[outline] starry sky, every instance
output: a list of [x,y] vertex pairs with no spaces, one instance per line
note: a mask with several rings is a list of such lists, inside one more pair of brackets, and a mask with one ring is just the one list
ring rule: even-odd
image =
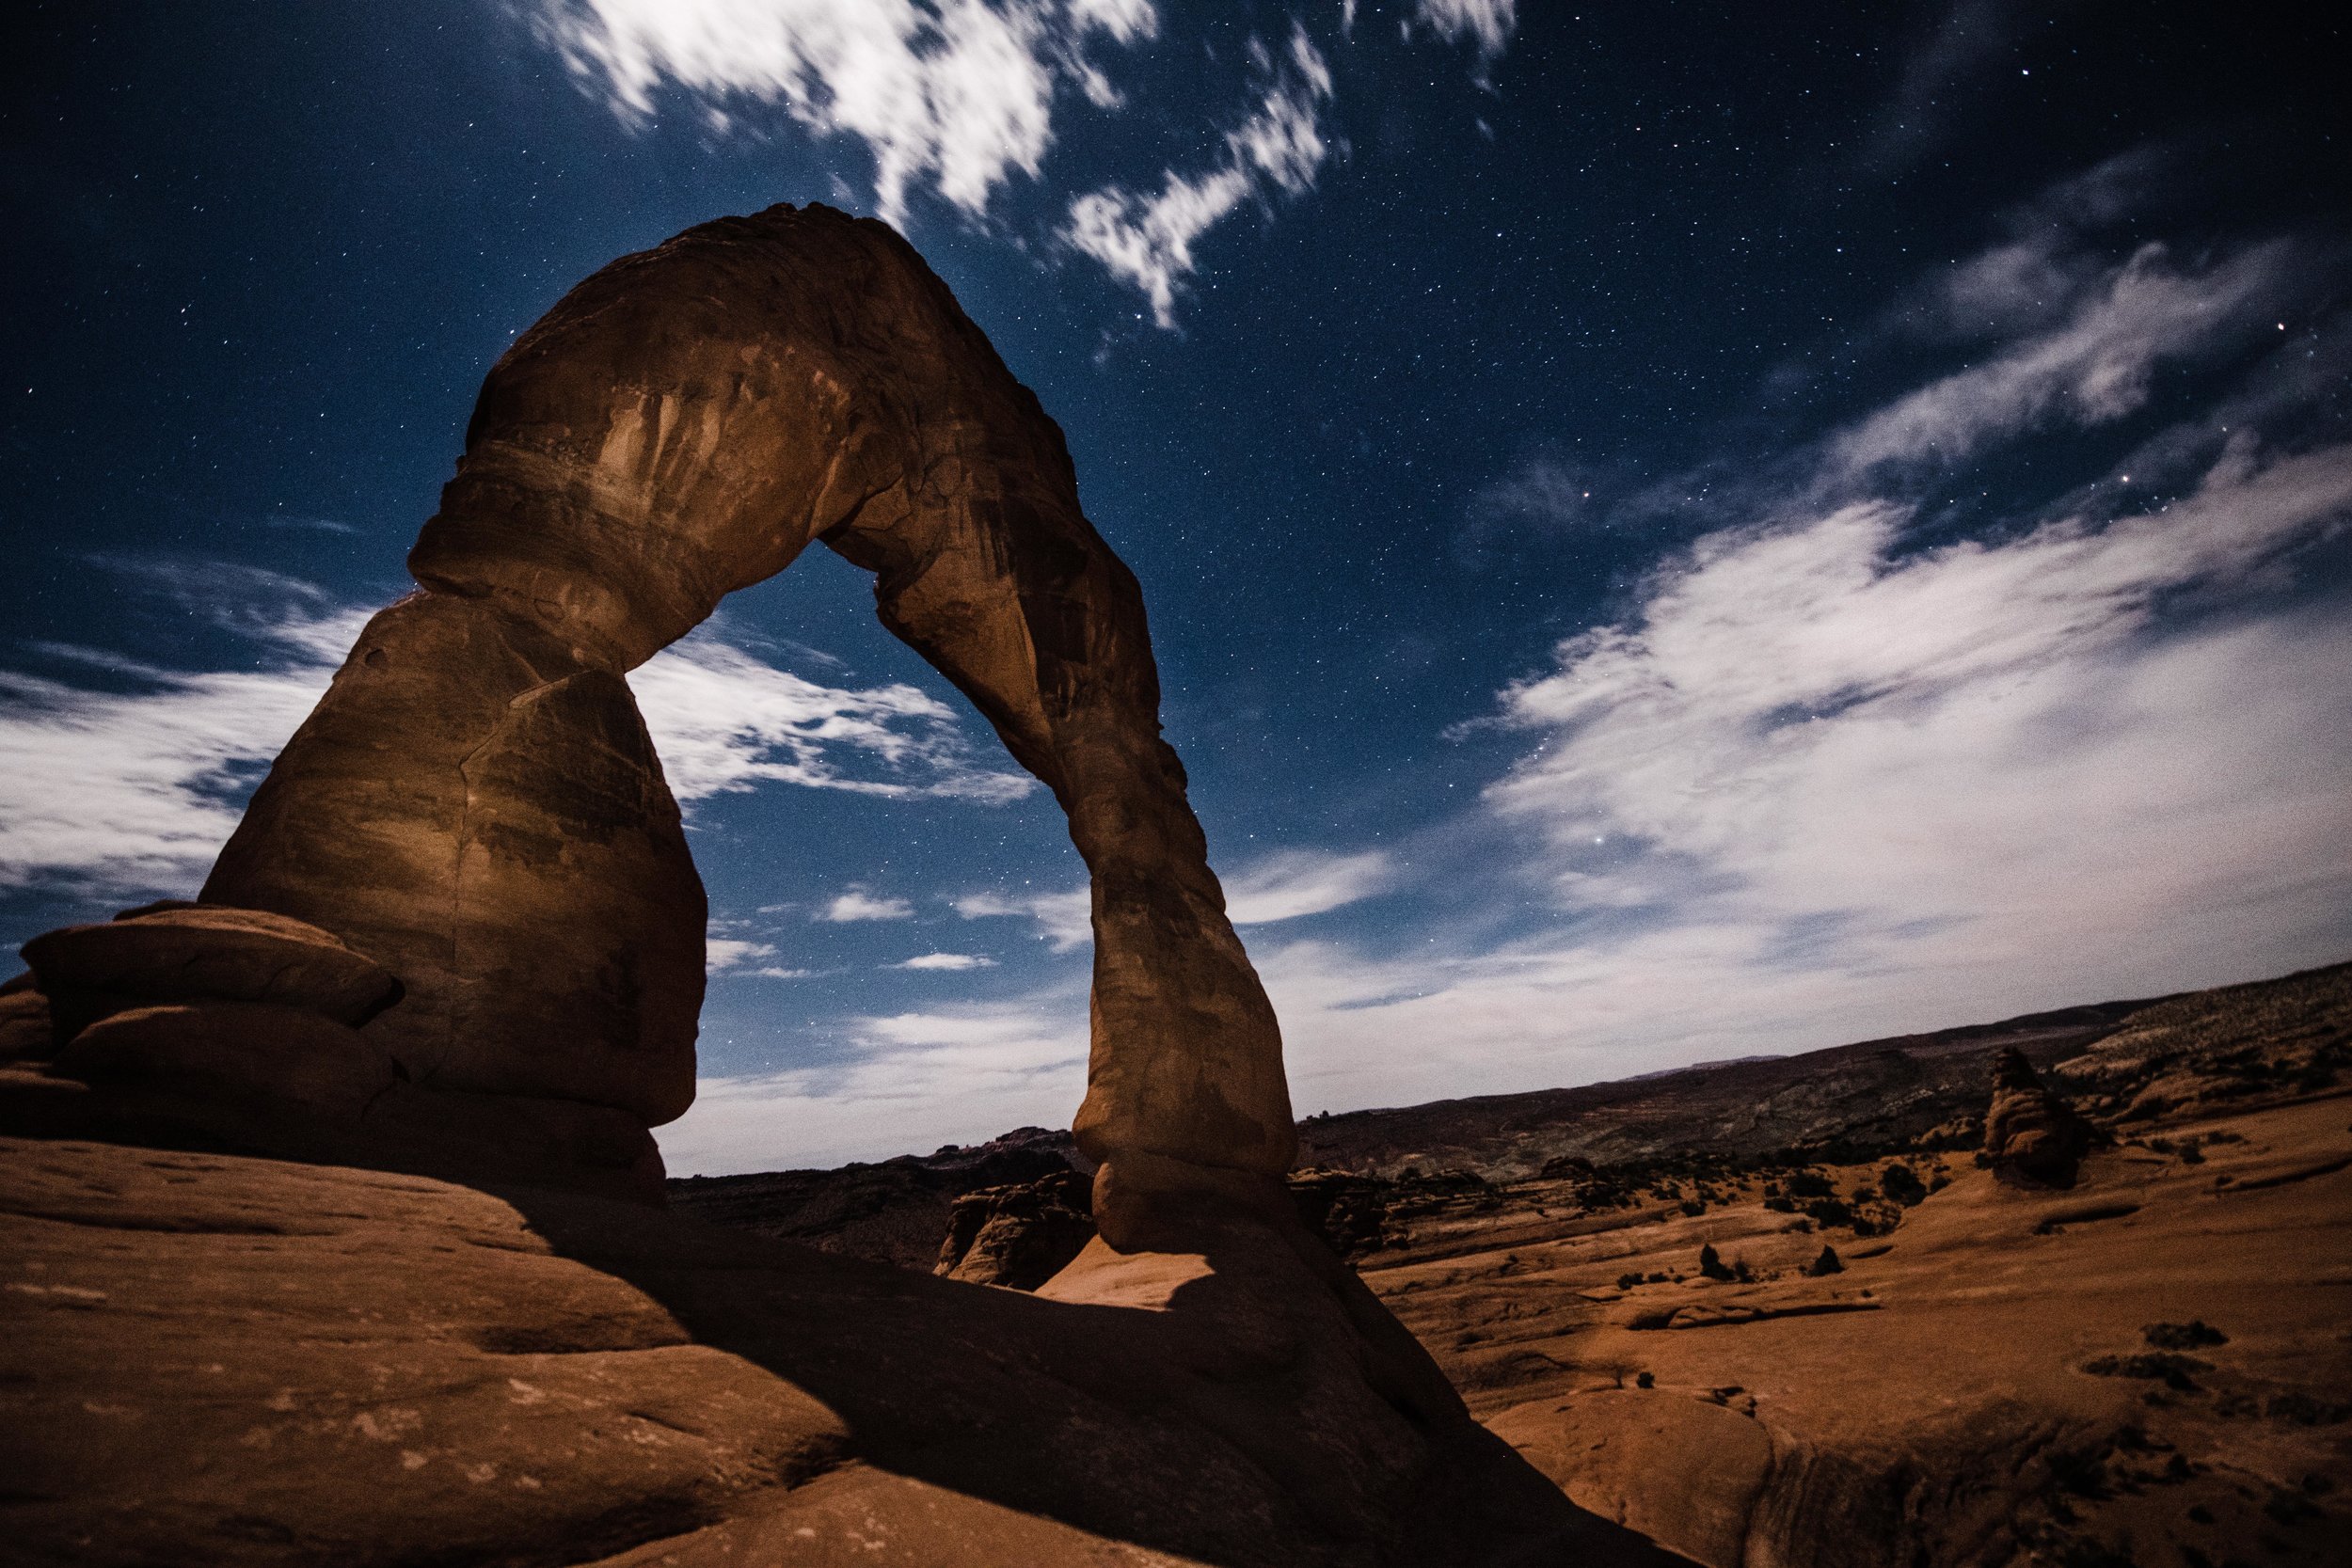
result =
[[[1068,433],[1089,515],[1143,580],[1176,744],[1242,934],[1278,1006],[1300,1113],[1560,1085],[2280,973],[2352,954],[2352,170],[2344,21],[2319,6],[1517,4],[1510,0],[1188,5],[1173,0],[419,0],[404,5],[24,3],[5,28],[0,417],[0,925],[8,940],[196,886],[247,794],[368,615],[405,590],[403,556],[450,473],[480,376],[515,336],[594,267],[712,216],[817,199],[898,224]],[[1066,1121],[1084,1087],[1085,878],[1055,810],[948,686],[876,626],[862,574],[816,551],[633,675],[712,897],[699,1104],[660,1134],[674,1172],[835,1164]]]

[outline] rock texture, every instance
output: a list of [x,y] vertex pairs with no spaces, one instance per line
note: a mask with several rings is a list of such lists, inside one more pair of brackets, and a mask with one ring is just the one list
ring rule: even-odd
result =
[[1096,1234],[1090,1210],[1090,1182],[1073,1171],[1063,1171],[1028,1183],[975,1190],[956,1198],[933,1273],[951,1278],[1023,1290],[1038,1289],[1073,1260]]
[[1210,1227],[1190,1255],[1092,1253],[1041,1297],[937,1279],[575,1194],[469,1187],[371,1170],[72,1142],[0,1140],[0,1471],[8,1477],[8,1561],[31,1564],[663,1564],[677,1568],[852,1563],[917,1568],[1212,1564],[1224,1568],[1453,1568],[1465,1564],[1650,1568],[1678,1560],[1581,1510],[1471,1422],[1430,1362],[1355,1283],[1295,1231]]
[[689,1102],[703,900],[661,774],[621,675],[704,619],[725,594],[781,571],[814,539],[873,572],[881,619],[975,701],[1017,759],[1053,789],[1093,879],[1094,1050],[1075,1134],[1099,1169],[1096,1206],[1110,1231],[1139,1244],[1194,1211],[1273,1207],[1295,1147],[1275,1017],[1228,921],[1175,754],[1159,737],[1157,680],[1136,581],[1085,519],[1061,434],[912,249],[886,227],[814,206],[705,225],[590,277],[510,349],[485,383],[457,473],[409,558],[421,591],[372,622],[316,712],[286,748],[205,885],[203,901],[278,911],[337,931],[401,974],[412,996],[373,1029],[416,1082],[453,1089],[582,1100],[662,1122]]
[[1995,1063],[1994,1093],[1985,1118],[1984,1156],[1998,1179],[2012,1184],[2064,1189],[2074,1187],[2081,1162],[2098,1140],[2094,1129],[2045,1085],[2026,1057],[2013,1050],[2005,1050]]

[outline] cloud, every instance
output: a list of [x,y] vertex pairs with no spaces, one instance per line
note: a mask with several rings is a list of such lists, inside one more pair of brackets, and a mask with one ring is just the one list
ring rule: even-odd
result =
[[773,945],[746,940],[707,937],[706,941],[706,965],[707,974],[716,974],[735,970],[755,959],[773,956],[776,950]]
[[1388,855],[1378,850],[1341,856],[1310,851],[1284,851],[1259,862],[1224,882],[1229,917],[1235,926],[1272,924],[1331,911],[1387,890],[1393,871]]
[[911,919],[914,912],[912,905],[904,899],[894,897],[877,897],[861,889],[853,888],[833,899],[817,917],[820,921],[837,923]]
[[[1027,775],[975,765],[952,708],[902,683],[864,689],[826,687],[773,667],[707,626],[654,657],[628,676],[675,795],[684,802],[775,782],[888,797],[956,798],[992,805],[1018,800],[1038,786]],[[857,774],[844,770],[859,760],[869,765]]]
[[1516,27],[1516,0],[1418,0],[1413,18],[1451,43],[1470,40],[1476,44],[1478,57],[1477,77],[1483,84],[1493,60],[1502,54]]
[[1208,230],[1251,200],[1265,201],[1274,192],[1295,198],[1311,190],[1329,148],[1319,120],[1319,105],[1332,95],[1332,79],[1327,63],[1302,29],[1295,25],[1287,58],[1279,61],[1256,38],[1249,41],[1250,59],[1263,83],[1260,103],[1241,124],[1225,134],[1219,152],[1208,168],[1189,175],[1165,169],[1158,191],[1147,198],[1116,183],[1081,196],[1070,204],[1062,239],[1145,295],[1157,326],[1173,330],[1176,291],[1198,267],[1192,246]]
[[[2148,399],[2152,376],[2161,361],[2191,356],[2247,335],[2290,281],[2307,270],[2295,246],[2274,242],[2248,248],[2201,267],[2178,267],[2161,245],[2148,245],[2103,277],[2058,326],[2011,343],[1988,358],[1920,388],[1835,436],[1828,446],[1834,470],[1852,477],[1883,466],[1957,463],[1993,442],[2060,420],[2086,426],[2109,422],[2138,410]],[[1947,303],[1954,313],[1981,314],[1994,332],[2022,310],[2036,308],[2063,282],[2046,250],[2002,246],[1956,272]]]
[[38,651],[106,678],[110,689],[0,670],[0,752],[16,760],[0,771],[0,888],[58,887],[96,897],[191,893],[240,817],[245,795],[316,702],[366,614],[335,604],[312,586],[265,573],[186,566],[181,596],[217,624],[251,637],[259,651],[252,669],[194,673],[159,669],[101,651],[50,645]]
[[852,1019],[847,1026],[854,1053],[848,1061],[768,1074],[702,1080],[693,1108],[657,1133],[671,1172],[709,1174],[833,1165],[850,1160],[873,1160],[951,1142],[971,1145],[1024,1124],[1067,1127],[1084,1095],[1089,1039],[1084,990],[1073,986],[1005,1003]]
[[[318,700],[372,610],[342,603],[314,585],[273,573],[208,562],[107,560],[96,564],[179,605],[251,646],[250,667],[217,671],[166,670],[101,650],[48,644],[33,650],[53,665],[88,672],[92,682],[0,670],[0,751],[32,764],[0,770],[0,888],[55,887],[97,897],[185,894],[199,880],[236,823],[251,788]],[[1026,794],[1034,781],[973,765],[952,710],[907,686],[854,689],[819,686],[771,666],[706,627],[630,675],[674,790],[682,802],[774,782],[896,797],[946,797],[996,804]]]
[[1156,35],[1158,14],[1149,0],[537,0],[536,25],[580,82],[626,121],[642,124],[655,117],[657,90],[675,87],[700,107],[705,124],[724,134],[746,113],[777,110],[811,132],[860,140],[874,157],[876,196],[884,217],[903,224],[909,190],[924,183],[967,214],[984,214],[993,190],[1018,173],[1035,178],[1052,138],[1055,99],[1072,86],[1098,107],[1114,106],[1120,96],[1089,53],[1099,43],[1131,47]]
[[995,959],[981,956],[944,952],[934,952],[916,957],[885,967],[911,971],[964,972],[995,965]]
[[1040,937],[1057,953],[1069,952],[1091,942],[1091,890],[1083,886],[1060,893],[1009,896],[988,893],[967,895],[951,901],[951,907],[965,919],[998,917],[1027,917],[1037,922]]

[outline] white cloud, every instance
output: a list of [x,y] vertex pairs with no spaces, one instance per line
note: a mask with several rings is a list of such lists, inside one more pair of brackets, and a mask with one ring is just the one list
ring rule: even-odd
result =
[[1516,27],[1516,0],[1417,0],[1414,18],[1451,43],[1469,39],[1477,46],[1482,79],[1490,62],[1503,52]]
[[968,214],[985,213],[993,190],[1017,172],[1035,178],[1053,135],[1054,99],[1064,85],[1075,87],[1099,107],[1114,106],[1119,95],[1089,54],[1097,42],[1132,46],[1156,35],[1157,14],[1150,0],[537,0],[537,24],[577,75],[624,119],[638,123],[654,117],[656,91],[675,87],[698,103],[707,126],[726,132],[746,110],[778,110],[812,132],[857,138],[874,157],[876,192],[883,216],[902,223],[910,188],[924,182]]
[[898,920],[912,918],[914,912],[912,905],[903,898],[873,895],[862,889],[852,888],[833,899],[818,916],[820,921],[834,923]]
[[702,1080],[694,1106],[682,1118],[656,1131],[667,1164],[674,1174],[708,1174],[831,1165],[856,1159],[871,1160],[949,1143],[972,1144],[1023,1125],[1068,1126],[1084,1094],[1089,1038],[1084,990],[1070,988],[999,1004],[857,1019],[849,1025],[858,1053],[850,1062],[762,1075]]
[[963,918],[1026,917],[1038,922],[1039,935],[1057,953],[1071,951],[1092,941],[1090,889],[1083,887],[1053,894],[1010,896],[987,893],[969,895],[951,900],[951,907]]
[[[941,796],[996,805],[1020,799],[1037,786],[1027,775],[975,766],[952,708],[902,683],[858,690],[819,685],[766,663],[706,626],[660,654],[628,676],[674,793],[682,803],[773,781],[887,797]],[[859,758],[879,766],[854,775],[844,768]]]
[[[2085,426],[2109,422],[2143,406],[2154,370],[2164,360],[2190,356],[2244,332],[2288,277],[2295,252],[2282,243],[2256,246],[2201,268],[2178,268],[2161,245],[2146,245],[2082,296],[2068,319],[2053,330],[2023,340],[1975,365],[1923,387],[1834,437],[1829,449],[1836,469],[1856,476],[1881,465],[1958,462],[1993,441],[2061,419]],[[2048,251],[2030,245],[2001,247],[1959,269],[1950,281],[1952,311],[1964,318],[1981,314],[1995,330],[2063,282]]]
[[751,972],[755,977],[785,980],[807,978],[817,975],[819,972],[812,969],[777,966],[762,966]]
[[946,952],[934,952],[912,958],[886,967],[910,971],[961,972],[994,966],[995,960],[988,957]]
[[336,606],[309,585],[260,573],[240,573],[213,584],[229,596],[203,607],[219,622],[252,635],[263,651],[256,669],[194,673],[155,669],[103,653],[53,647],[43,651],[135,685],[131,691],[106,690],[0,671],[0,752],[14,760],[0,771],[0,887],[60,886],[97,895],[132,897],[191,893],[241,816],[244,795],[316,703],[366,614]]
[[[197,672],[158,669],[100,651],[52,646],[40,652],[107,677],[107,689],[0,670],[0,752],[25,764],[0,770],[0,888],[62,886],[103,897],[189,893],[240,818],[246,794],[316,703],[371,611],[339,603],[313,585],[264,572],[205,563],[102,562],[158,587],[255,648],[254,668]],[[819,686],[768,665],[706,628],[630,675],[675,793],[684,802],[771,781],[898,797],[952,797],[996,804],[1026,794],[1034,780],[972,765],[953,711],[907,686],[857,690]]]
[[735,970],[757,958],[772,957],[777,949],[771,944],[739,939],[706,937],[706,973],[716,974]]
[[1229,917],[1235,926],[1270,924],[1324,912],[1386,891],[1392,878],[1390,858],[1380,850],[1338,856],[1311,851],[1282,851],[1257,863],[1224,882]]
[[1333,93],[1327,65],[1303,30],[1295,26],[1287,59],[1279,62],[1255,38],[1250,40],[1251,57],[1263,82],[1260,103],[1239,126],[1225,135],[1220,151],[1208,168],[1189,175],[1165,169],[1158,192],[1147,198],[1116,183],[1082,196],[1071,202],[1062,238],[1145,295],[1159,327],[1173,329],[1176,290],[1198,268],[1192,246],[1205,231],[1250,200],[1263,200],[1274,191],[1296,198],[1311,188],[1329,148],[1319,119],[1319,105]]
[[2352,519],[2352,445],[2266,459],[2243,441],[2228,448],[2193,493],[2106,524],[2064,518],[2009,540],[1905,554],[1895,549],[1906,514],[1891,502],[1853,504],[1791,526],[1731,531],[1707,540],[1654,583],[1636,616],[1563,643],[1554,669],[1505,692],[1506,715],[1543,738],[1487,795],[1499,853],[1549,894],[1557,928],[1483,948],[1443,942],[1388,959],[1308,942],[1263,952],[1259,964],[1282,1019],[1297,1102],[1306,1111],[1588,1081],[1727,1054],[1793,1050],[2111,995],[2148,994],[2340,958],[2352,940],[2352,626],[2339,610],[2261,609],[2296,550]]

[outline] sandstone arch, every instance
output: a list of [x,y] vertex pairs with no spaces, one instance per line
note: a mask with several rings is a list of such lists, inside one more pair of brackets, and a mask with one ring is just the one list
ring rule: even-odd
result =
[[1265,1199],[1295,1151],[1276,1019],[1224,912],[1177,756],[1159,736],[1157,683],[1137,582],[1084,517],[1061,434],[913,249],[888,228],[816,205],[706,224],[592,275],[515,344],[486,378],[455,476],[408,559],[420,590],[372,620],[317,708],[281,754],[207,880],[201,900],[273,911],[326,927],[401,975],[408,998],[369,1026],[414,1079],[453,1089],[589,1101],[659,1124],[687,1108],[703,979],[704,900],[672,800],[623,674],[707,617],[725,594],[780,572],[814,539],[873,573],[881,619],[973,699],[1018,760],[1054,791],[1092,877],[1095,946],[1089,1086],[1075,1125],[1081,1148],[1102,1163],[1097,1209],[1110,1241],[1140,1235],[1152,1194]]

